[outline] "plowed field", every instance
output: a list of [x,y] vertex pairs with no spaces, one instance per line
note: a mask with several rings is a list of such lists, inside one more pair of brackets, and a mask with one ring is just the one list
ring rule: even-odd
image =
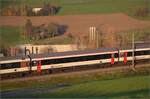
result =
[[56,16],[51,16],[33,17],[29,17],[11,16],[5,16],[1,17],[1,26],[19,26],[24,25],[27,19],[30,19],[32,21],[33,25],[37,25],[46,24],[53,22],[61,25],[65,25],[69,28],[67,28],[67,33],[78,34],[84,33],[83,34],[90,32],[89,31],[89,27],[91,26],[102,27],[103,25],[103,29],[109,27],[107,26],[115,28],[116,31],[125,30],[137,29],[144,28],[150,26],[150,21],[142,21],[134,19],[124,14],[120,13],[116,14],[106,14],[88,15],[74,15]]

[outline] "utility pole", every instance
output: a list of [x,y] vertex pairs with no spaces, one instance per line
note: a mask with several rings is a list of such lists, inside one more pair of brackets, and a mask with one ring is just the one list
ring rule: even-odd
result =
[[43,4],[45,8],[46,5],[46,0],[43,0]]
[[135,57],[134,52],[135,48],[134,41],[134,33],[132,33],[132,51],[133,49],[132,54],[132,66],[135,70]]
[[96,31],[97,41],[96,40],[97,44],[97,48],[99,48],[99,33],[100,32]]

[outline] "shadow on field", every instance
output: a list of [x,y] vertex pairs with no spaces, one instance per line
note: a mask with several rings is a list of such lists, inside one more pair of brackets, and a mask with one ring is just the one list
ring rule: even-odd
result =
[[108,98],[115,98],[113,99],[118,98],[141,98],[143,97],[149,99],[148,95],[149,89],[142,89],[144,90],[131,91],[127,92],[113,93],[109,93],[101,94],[101,92],[95,93],[97,94],[93,93],[92,94],[92,89],[91,92],[80,92],[80,90],[73,92],[64,93],[62,92],[61,94],[56,92],[57,93],[45,93],[37,95],[35,95],[35,94],[30,97],[37,98],[35,97],[48,98],[105,98],[103,99]]
[[10,97],[23,94],[28,94],[33,93],[39,91],[44,91],[57,89],[62,88],[68,87],[71,85],[66,84],[64,85],[60,85],[52,87],[44,88],[40,88],[28,89],[15,91],[5,92],[1,93],[1,98]]
[[60,35],[62,35],[67,31],[68,27],[67,25],[59,25],[59,31]]
[[[94,96],[96,97],[109,98],[123,97],[134,98],[141,98],[136,95],[138,95],[143,94],[141,95],[145,94],[143,95],[148,96],[149,95],[149,91],[150,91],[149,89],[143,89],[141,90],[134,91],[124,92],[116,93],[108,94],[110,93],[104,94],[100,94],[102,95],[98,94]],[[148,98],[150,97],[146,97]]]

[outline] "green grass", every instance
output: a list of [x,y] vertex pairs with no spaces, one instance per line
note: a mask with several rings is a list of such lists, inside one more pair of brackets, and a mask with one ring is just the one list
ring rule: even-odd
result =
[[73,38],[65,37],[55,37],[53,38],[44,39],[40,40],[34,41],[31,43],[38,44],[69,44],[73,42],[72,39]]
[[16,0],[17,1],[9,0],[1,0],[0,2],[1,2],[0,6],[1,4],[1,8],[5,8],[9,6],[12,6],[19,5],[21,0],[20,1]]
[[0,44],[2,45],[9,46],[18,44],[21,40],[20,37],[19,27],[4,26],[3,26],[1,27],[0,28]]
[[124,77],[137,76],[144,75],[148,75],[149,71],[150,70],[146,68],[142,68],[144,69],[136,70],[139,72],[135,72],[131,70],[128,70],[128,71],[121,73],[123,72],[118,72],[111,74],[107,74],[103,75],[99,74],[94,74],[86,76],[81,76],[65,77],[52,77],[42,80],[32,80],[24,81],[8,82],[2,82],[1,85],[1,89],[0,91],[3,92],[16,90],[20,90],[32,88],[40,88],[60,85],[69,84],[77,84],[85,82],[93,81],[97,81],[104,80],[120,78]]
[[148,99],[149,97],[149,76],[135,76],[137,77],[132,77],[116,79],[108,80],[96,81],[84,82],[79,84],[75,84],[68,87],[54,90],[44,91],[43,91],[27,94],[15,96],[15,98],[24,98],[28,97],[33,98],[120,98],[144,98]]
[[0,29],[0,45],[11,46],[21,44],[31,43],[36,44],[68,44],[69,42],[69,45],[72,41],[72,39],[68,37],[58,37],[45,39],[39,40],[25,40],[20,37],[20,29],[21,29],[20,27],[6,26],[1,26]]
[[[46,3],[52,3],[57,4],[57,5],[62,7],[57,15],[64,15],[81,14],[98,14],[115,13],[124,13],[134,18],[140,19],[143,20],[149,20],[149,16],[141,17],[135,17],[134,14],[133,10],[135,7],[144,6],[149,7],[149,5],[150,1],[148,0],[46,0]],[[43,0],[33,0],[27,1],[29,0],[24,0],[25,4],[30,5],[43,5]],[[14,1],[3,0],[2,4],[3,6],[1,7],[6,7],[10,5],[15,5]],[[21,3],[17,0],[16,1],[16,5],[18,5],[18,2]]]

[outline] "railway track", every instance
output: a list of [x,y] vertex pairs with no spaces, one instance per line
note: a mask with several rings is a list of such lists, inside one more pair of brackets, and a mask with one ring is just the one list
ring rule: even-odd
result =
[[[131,62],[127,62],[129,63],[116,63],[112,65],[111,64],[103,65],[94,65],[86,66],[70,67],[58,69],[44,70],[39,73],[40,72],[37,72],[23,73],[17,74],[5,75],[1,75],[1,81],[17,79],[23,79],[21,78],[25,79],[23,78],[28,79],[29,77],[29,79],[42,77],[43,76],[53,76],[60,75],[64,75],[66,76],[71,74],[69,73],[82,72],[91,71],[95,71],[99,70],[97,71],[101,70],[100,71],[105,69],[106,71],[107,72],[108,72],[107,70],[111,70],[111,69],[116,68],[122,69],[123,68],[131,68]],[[136,65],[138,66],[140,65],[149,64],[149,61],[145,61],[143,62],[137,62]],[[112,71],[109,71],[110,72]]]

